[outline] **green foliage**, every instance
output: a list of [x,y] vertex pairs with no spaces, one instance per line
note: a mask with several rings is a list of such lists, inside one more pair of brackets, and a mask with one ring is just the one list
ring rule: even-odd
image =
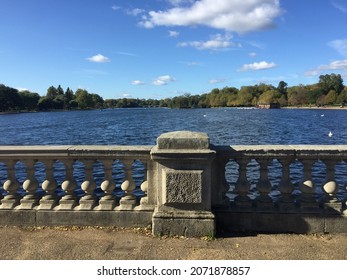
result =
[[159,100],[153,99],[138,99],[130,98],[108,99],[104,100],[99,94],[91,93],[84,89],[77,89],[75,93],[68,87],[65,92],[61,85],[57,87],[51,86],[48,88],[45,96],[40,96],[39,94],[28,91],[22,91],[0,84],[0,111],[4,112],[13,111],[59,110],[82,109],[118,108],[152,107],[189,108],[228,107],[253,106],[263,103],[278,103],[282,106],[299,106],[310,105],[314,106],[337,105],[347,105],[347,89],[344,85],[341,75],[337,74],[320,75],[318,83],[310,85],[298,85],[289,87],[285,81],[280,81],[277,87],[269,84],[261,83],[256,85],[244,86],[238,89],[234,87],[214,88],[210,92],[199,95],[192,95],[188,93],[183,95]]
[[2,84],[0,84],[0,111],[10,111],[19,110],[22,106],[22,101],[17,89],[11,88],[6,86]]
[[330,90],[334,90],[339,94],[344,89],[343,80],[340,74],[327,74],[325,75],[320,75],[319,78],[319,86],[323,91],[324,94],[327,94]]
[[286,82],[282,81],[280,81],[278,85],[277,90],[282,94],[286,94],[287,92],[287,88],[288,84]]

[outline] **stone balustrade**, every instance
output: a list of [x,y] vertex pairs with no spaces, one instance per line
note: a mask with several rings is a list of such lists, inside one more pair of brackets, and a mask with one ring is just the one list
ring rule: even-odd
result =
[[158,137],[157,146],[0,146],[0,225],[55,226],[60,225],[123,226],[151,226],[155,235],[166,234],[192,236],[214,235],[218,231],[313,232],[347,232],[346,190],[347,172],[347,146],[310,146],[304,145],[272,146],[212,146],[206,133],[180,131],[167,133]]
[[[341,145],[328,146],[320,145],[283,145],[255,146],[219,146],[214,148],[217,154],[218,168],[215,169],[214,178],[224,178],[217,183],[219,190],[213,198],[214,209],[217,209],[219,226],[223,228],[235,228],[239,230],[253,230],[269,232],[346,232],[347,226],[345,219],[347,212],[346,208],[347,193],[346,189],[347,177],[347,146]],[[231,161],[233,163],[232,167],[238,171],[228,182],[224,175]],[[226,199],[231,194],[233,199]]]

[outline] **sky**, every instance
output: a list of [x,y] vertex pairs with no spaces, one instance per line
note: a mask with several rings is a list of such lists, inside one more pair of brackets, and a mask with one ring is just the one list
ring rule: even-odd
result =
[[277,86],[280,81],[285,81],[289,86],[317,83],[321,74],[340,73],[347,85],[347,0],[127,0],[0,0],[0,84],[45,95],[48,87],[61,85],[65,90],[68,86],[74,91],[81,88],[100,95],[105,99],[114,98],[144,98],[163,99],[185,94],[204,94],[215,88],[234,87],[267,83]]

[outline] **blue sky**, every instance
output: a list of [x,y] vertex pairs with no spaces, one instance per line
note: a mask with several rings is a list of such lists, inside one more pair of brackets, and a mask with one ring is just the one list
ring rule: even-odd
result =
[[158,99],[180,95],[185,93],[201,94],[216,88],[231,86],[239,88],[244,85],[252,85],[264,82],[277,86],[281,79],[291,85],[316,83],[320,74],[333,73],[341,74],[347,85],[347,0],[139,0],[0,0],[0,83],[20,89],[26,89],[44,95],[50,85],[73,89],[84,88],[105,98],[153,98]]

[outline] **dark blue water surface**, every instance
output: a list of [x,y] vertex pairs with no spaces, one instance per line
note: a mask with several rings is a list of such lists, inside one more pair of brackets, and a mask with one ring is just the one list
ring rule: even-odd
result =
[[[184,130],[207,132],[213,144],[218,145],[280,144],[347,144],[347,111],[343,110],[305,109],[296,109],[252,110],[228,108],[208,109],[175,110],[160,108],[142,108],[140,109],[116,109],[83,111],[49,112],[13,114],[6,114],[0,115],[0,145],[57,145],[84,144],[95,145],[99,144],[120,145],[155,145],[157,137],[164,132]],[[333,133],[332,137],[328,137],[329,131]]]

